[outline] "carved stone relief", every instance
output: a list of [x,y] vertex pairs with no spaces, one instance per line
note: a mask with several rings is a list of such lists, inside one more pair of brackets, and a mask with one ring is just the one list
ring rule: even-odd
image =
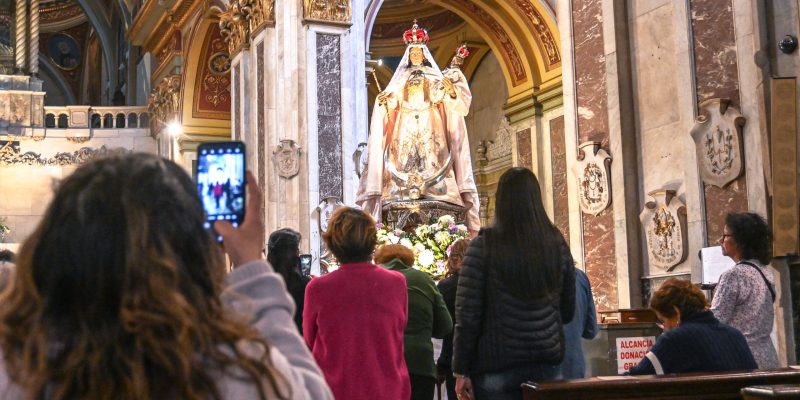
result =
[[287,179],[291,178],[299,173],[300,163],[300,158],[301,150],[294,140],[288,139],[283,139],[273,152],[273,159],[278,175]]
[[611,157],[605,150],[600,147],[600,142],[591,142],[583,142],[579,147],[579,158],[572,168],[572,172],[578,182],[579,194],[579,202],[581,210],[586,214],[597,215],[607,208],[611,203],[611,190],[610,169]]
[[4,143],[0,142],[0,165],[10,166],[15,165],[44,166],[66,166],[82,164],[96,157],[129,152],[124,149],[109,149],[104,146],[96,149],[85,147],[73,152],[60,152],[49,158],[43,157],[39,153],[31,152],[21,153],[19,146],[12,142],[8,142]]
[[746,120],[737,109],[729,106],[729,100],[723,99],[710,99],[700,104],[700,113],[691,131],[691,135],[695,143],[701,178],[706,184],[712,185],[722,188],[740,176],[743,170],[743,160],[742,129]]
[[674,190],[661,189],[647,193],[653,200],[646,203],[644,209],[640,215],[640,219],[647,239],[647,252],[650,265],[661,269],[667,272],[686,259],[688,250],[686,231],[686,206],[677,196]]
[[304,0],[304,19],[308,21],[342,24],[351,24],[351,11],[350,0]]

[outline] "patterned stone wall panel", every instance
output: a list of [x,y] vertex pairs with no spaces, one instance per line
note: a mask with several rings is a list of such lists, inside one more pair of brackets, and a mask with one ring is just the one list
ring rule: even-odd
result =
[[234,125],[233,140],[241,140],[241,126],[242,122],[241,117],[241,109],[242,99],[240,99],[240,85],[239,81],[241,77],[240,73],[241,69],[240,64],[236,64],[233,69],[231,91],[231,95],[233,99],[234,120],[233,123]]
[[[732,4],[732,0],[691,0],[690,2],[696,84],[697,103],[713,98],[729,99],[732,106],[739,108],[740,102],[737,59]],[[729,212],[748,210],[746,177],[744,174],[723,189],[704,184],[704,195],[707,241],[708,245],[716,244],[723,231],[725,215]]]
[[602,9],[600,0],[573,0],[573,35],[576,84],[576,94],[578,101],[578,126],[579,142],[596,141],[601,142],[604,149],[608,149],[608,124],[606,79],[604,47],[602,27]]
[[[257,130],[257,166],[259,187],[266,192],[266,157],[265,106],[265,85],[264,76],[265,72],[264,53],[264,43],[262,42],[257,45],[257,51],[255,56],[257,61],[257,119],[258,123]],[[266,219],[266,201],[262,201],[260,209],[262,217]]]
[[[603,33],[602,28],[602,0],[572,0],[573,38],[578,119],[577,134],[580,143],[591,141],[600,142],[602,148],[608,150],[609,138],[608,132],[607,95]],[[618,299],[613,214],[613,204],[596,216],[582,214],[584,261],[586,272],[592,283],[595,300],[598,310],[613,310],[618,308]]]
[[528,128],[521,131],[516,132],[517,154],[518,165],[533,170],[532,159],[531,129]]
[[564,236],[565,240],[569,243],[569,211],[567,181],[568,177],[567,170],[566,148],[564,125],[564,117],[560,116],[549,121],[550,127],[550,135],[552,170],[553,200],[553,206],[554,210],[553,215],[554,223]]
[[731,100],[731,105],[740,108],[737,59],[732,4],[732,0],[690,0],[692,23],[691,21],[695,66],[696,85],[698,104],[712,98],[725,98]]
[[341,108],[341,39],[339,35],[317,34],[317,99],[318,126],[317,130],[319,174],[319,186],[320,198],[324,198],[334,196],[342,200],[343,192],[342,121]]

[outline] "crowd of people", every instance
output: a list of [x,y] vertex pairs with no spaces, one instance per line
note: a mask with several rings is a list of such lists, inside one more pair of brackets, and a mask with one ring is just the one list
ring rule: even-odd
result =
[[[0,398],[7,399],[387,399],[433,399],[437,383],[444,383],[449,399],[521,399],[521,384],[527,381],[583,378],[586,372],[581,342],[598,334],[590,281],[575,265],[563,235],[547,216],[536,176],[526,168],[512,168],[501,177],[497,190],[495,222],[472,239],[452,243],[445,278],[437,283],[414,267],[414,252],[400,244],[377,247],[376,222],[362,209],[343,207],[332,214],[322,240],[340,264],[339,270],[311,279],[300,272],[300,233],[284,228],[269,235],[264,254],[264,225],[260,218],[261,193],[250,173],[247,177],[248,202],[244,222],[236,228],[228,221],[216,221],[215,228],[225,241],[221,248],[205,227],[203,206],[192,179],[175,163],[147,154],[128,154],[99,159],[83,165],[60,183],[40,225],[21,247],[17,257],[1,251],[0,270]],[[711,305],[696,286],[685,280],[669,279],[651,295],[650,305],[665,330],[631,375],[764,369],[779,367],[777,355],[769,338],[773,319],[774,277],[765,266],[770,260],[770,230],[763,218],[753,213],[728,214],[721,242],[723,250],[737,265],[722,275]],[[440,356],[435,360],[432,338],[443,338]]]

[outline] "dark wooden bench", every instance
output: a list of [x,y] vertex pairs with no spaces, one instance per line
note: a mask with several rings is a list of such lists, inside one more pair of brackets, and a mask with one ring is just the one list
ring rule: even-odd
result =
[[658,376],[614,377],[599,377],[585,379],[536,383],[532,382],[523,384],[523,400],[580,399],[614,400],[626,399],[742,399],[741,391],[744,387],[763,385],[796,384],[800,383],[800,369],[784,368],[778,370],[708,374],[675,374]]

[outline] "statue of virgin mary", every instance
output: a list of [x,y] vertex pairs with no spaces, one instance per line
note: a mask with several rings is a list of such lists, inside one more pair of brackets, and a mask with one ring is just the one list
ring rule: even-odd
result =
[[[480,228],[479,201],[473,174],[466,126],[464,118],[468,113],[471,101],[471,94],[466,78],[456,64],[441,72],[426,45],[429,39],[427,32],[415,23],[412,28],[404,33],[404,38],[407,48],[389,84],[377,97],[373,110],[368,143],[366,165],[360,180],[356,201],[364,210],[372,214],[376,221],[381,221],[382,206],[391,202],[424,199],[438,200],[465,207],[467,228],[475,232]],[[466,48],[462,46],[454,59],[466,56]]]

